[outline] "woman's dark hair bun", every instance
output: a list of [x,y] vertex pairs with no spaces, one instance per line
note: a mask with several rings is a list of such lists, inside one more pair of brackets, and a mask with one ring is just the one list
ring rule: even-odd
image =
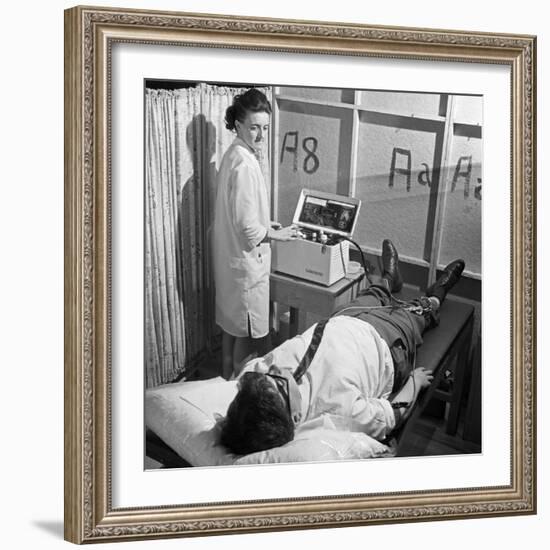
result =
[[225,125],[228,130],[234,130],[235,128],[235,110],[233,105],[231,105],[226,109],[225,118]]
[[226,109],[225,120],[226,129],[235,130],[235,123],[238,119],[242,123],[249,112],[265,112],[270,115],[272,111],[271,105],[265,94],[256,88],[252,88],[243,93],[235,96],[232,104]]

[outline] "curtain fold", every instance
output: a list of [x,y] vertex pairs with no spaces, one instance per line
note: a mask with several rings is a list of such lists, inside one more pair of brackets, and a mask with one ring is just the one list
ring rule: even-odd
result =
[[184,307],[185,331],[179,336],[186,339],[187,347],[187,354],[178,371],[183,372],[188,361],[194,359],[204,347],[204,336],[202,328],[205,314],[204,302],[203,219],[204,215],[201,194],[203,176],[202,141],[203,126],[202,122],[200,90],[193,88],[176,90],[176,114],[178,147],[177,148],[177,195],[178,213],[176,246],[178,258],[177,272],[179,276],[179,297]]
[[[211,273],[210,232],[215,203],[217,170],[224,153],[234,138],[234,134],[224,127],[225,110],[232,102],[235,95],[247,89],[200,84],[196,86],[175,90],[146,90],[145,99],[145,189],[145,360],[146,386],[151,387],[173,381],[203,351],[213,349],[215,331],[213,278]],[[269,159],[263,159],[262,167],[269,183]],[[271,100],[270,89],[261,88]]]
[[188,326],[192,326],[199,309],[191,291],[200,287],[201,273],[194,258],[194,242],[199,239],[195,215],[200,216],[193,203],[196,187],[194,166],[201,166],[194,158],[193,131],[186,137],[186,130],[200,111],[200,95],[191,89],[182,95],[179,90],[146,90],[145,134],[146,138],[145,189],[145,366],[147,387],[155,386],[172,380],[184,370],[187,358],[198,346],[193,333],[188,334]]

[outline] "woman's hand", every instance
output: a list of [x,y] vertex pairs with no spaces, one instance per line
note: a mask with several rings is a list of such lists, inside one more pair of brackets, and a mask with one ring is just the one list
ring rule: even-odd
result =
[[278,229],[272,228],[268,229],[267,235],[270,240],[283,241],[291,241],[298,238],[302,235],[295,224],[289,226]]
[[424,368],[420,367],[414,370],[411,375],[413,377],[415,385],[418,389],[424,388],[430,385],[433,380],[433,374],[429,371]]

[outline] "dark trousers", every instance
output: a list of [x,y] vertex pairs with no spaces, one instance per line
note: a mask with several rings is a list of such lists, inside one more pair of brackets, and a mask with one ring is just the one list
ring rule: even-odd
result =
[[423,297],[406,302],[399,302],[392,297],[384,281],[382,280],[372,284],[349,304],[338,310],[335,314],[356,317],[372,325],[389,347],[394,364],[394,381],[393,392],[398,391],[406,381],[415,365],[416,349],[422,342],[422,335],[424,331],[438,324],[439,319],[430,302],[427,298]]

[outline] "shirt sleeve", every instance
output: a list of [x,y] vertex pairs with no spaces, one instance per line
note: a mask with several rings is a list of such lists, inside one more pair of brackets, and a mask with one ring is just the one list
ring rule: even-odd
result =
[[374,438],[380,440],[386,438],[395,426],[396,422],[394,411],[390,403],[387,399],[379,398],[366,398],[359,393],[353,404],[351,413],[355,430],[361,431]]
[[240,162],[233,170],[230,194],[230,206],[235,228],[240,236],[243,248],[249,251],[253,250],[265,237],[267,229],[260,221],[259,216],[260,206],[258,203],[259,194],[257,188],[258,179],[252,167],[244,162]]

